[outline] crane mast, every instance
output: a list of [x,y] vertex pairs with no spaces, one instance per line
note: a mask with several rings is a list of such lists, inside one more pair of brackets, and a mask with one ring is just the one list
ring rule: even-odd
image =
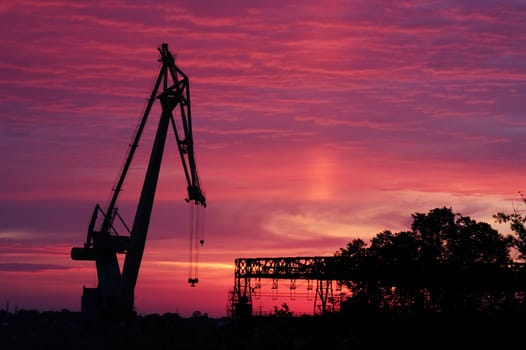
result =
[[[104,211],[98,203],[95,207],[88,228],[86,241],[82,247],[73,247],[71,251],[71,259],[95,261],[98,283],[96,288],[84,288],[82,297],[81,308],[82,313],[101,318],[123,318],[133,315],[134,307],[134,292],[144,251],[167,134],[171,124],[173,129],[187,184],[187,196],[186,201],[206,207],[206,200],[199,183],[194,156],[189,84],[189,79],[175,64],[173,56],[168,49],[168,45],[163,43],[159,49],[161,67],[147,105],[135,135],[106,211]],[[159,100],[162,110],[132,227],[130,230],[118,212],[116,204],[128,171],[152,107],[156,100]],[[126,229],[126,235],[118,234],[114,225],[117,219]],[[116,254],[125,254],[122,272]],[[174,117],[174,111],[178,111],[181,123],[179,130]]]

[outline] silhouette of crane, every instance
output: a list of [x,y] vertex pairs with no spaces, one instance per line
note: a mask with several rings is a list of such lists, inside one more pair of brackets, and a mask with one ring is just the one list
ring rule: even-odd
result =
[[[88,229],[86,241],[82,247],[73,247],[71,251],[71,259],[95,261],[98,279],[97,288],[84,288],[81,303],[81,312],[93,317],[119,319],[130,317],[134,312],[134,293],[145,245],[166,138],[170,123],[173,128],[187,184],[187,201],[206,208],[206,200],[199,183],[194,156],[189,84],[189,79],[175,64],[173,56],[168,49],[168,45],[164,43],[158,49],[162,66],[130,148],[109,204],[105,212],[98,203],[94,209]],[[160,101],[162,111],[159,121],[132,228],[130,230],[117,211],[116,203],[152,107],[156,100]],[[115,228],[116,220],[126,228],[126,235],[119,234]],[[178,107],[181,125],[177,128],[173,112]],[[116,254],[125,254],[122,274]],[[195,285],[197,277],[191,281]]]

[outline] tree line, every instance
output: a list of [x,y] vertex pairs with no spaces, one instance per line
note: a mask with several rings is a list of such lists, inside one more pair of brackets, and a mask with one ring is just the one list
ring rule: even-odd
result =
[[[355,239],[335,253],[340,268],[345,270],[346,279],[342,282],[351,293],[341,305],[342,311],[391,311],[408,314],[422,312],[440,313],[483,312],[487,314],[526,311],[526,268],[523,262],[526,257],[526,219],[517,210],[512,213],[498,213],[493,216],[496,222],[509,224],[513,234],[503,235],[487,223],[474,220],[469,217],[453,212],[452,208],[444,207],[431,210],[427,213],[414,213],[410,230],[399,232],[384,231],[377,234],[368,244],[361,239]],[[514,259],[511,255],[512,251],[518,253]]]

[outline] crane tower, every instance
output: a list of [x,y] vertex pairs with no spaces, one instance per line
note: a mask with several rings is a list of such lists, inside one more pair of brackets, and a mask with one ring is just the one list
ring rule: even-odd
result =
[[[72,247],[71,258],[75,260],[95,261],[98,283],[96,288],[84,288],[81,303],[81,312],[98,318],[126,318],[134,314],[134,292],[145,246],[167,133],[171,125],[173,129],[187,184],[187,201],[206,208],[206,200],[199,183],[194,156],[189,84],[189,79],[175,64],[173,56],[168,49],[168,44],[162,44],[159,49],[161,68],[142,117],[135,134],[110,201],[105,211],[98,203],[95,207],[88,228],[86,241],[82,247]],[[116,203],[152,107],[158,99],[162,109],[132,227],[128,228],[117,210]],[[119,220],[127,230],[126,234],[118,233],[114,225]],[[117,259],[117,254],[125,254],[122,270]],[[179,126],[177,126],[174,114],[178,116]]]

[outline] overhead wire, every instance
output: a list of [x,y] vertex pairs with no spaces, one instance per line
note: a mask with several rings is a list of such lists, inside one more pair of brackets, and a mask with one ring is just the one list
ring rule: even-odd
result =
[[200,209],[200,205],[195,204],[190,204],[189,242],[189,274],[188,281],[193,288],[197,284],[199,280],[199,252],[200,248],[204,243],[204,239],[201,210]]
[[[128,158],[134,147],[139,147],[138,143],[134,145],[140,126],[144,117],[145,112],[148,105],[151,101],[149,96],[144,100],[142,108],[132,135],[129,143],[126,150],[125,155],[122,161],[116,178],[113,183],[112,188],[108,197],[105,203],[105,208],[108,208],[112,199],[114,195],[113,193],[117,190],[118,184],[120,177],[123,172]],[[122,191],[126,184],[128,179],[127,175],[124,179],[122,186],[120,190]],[[162,64],[160,61],[157,65],[159,70]],[[154,84],[149,85],[155,85],[156,76],[153,77]],[[105,215],[112,215],[112,213],[105,213]]]
[[188,274],[188,282],[192,285],[190,286],[195,286],[194,266],[194,242],[193,244],[194,238],[194,209],[192,205],[190,207],[190,211],[189,234],[189,261],[188,265],[189,269]]

